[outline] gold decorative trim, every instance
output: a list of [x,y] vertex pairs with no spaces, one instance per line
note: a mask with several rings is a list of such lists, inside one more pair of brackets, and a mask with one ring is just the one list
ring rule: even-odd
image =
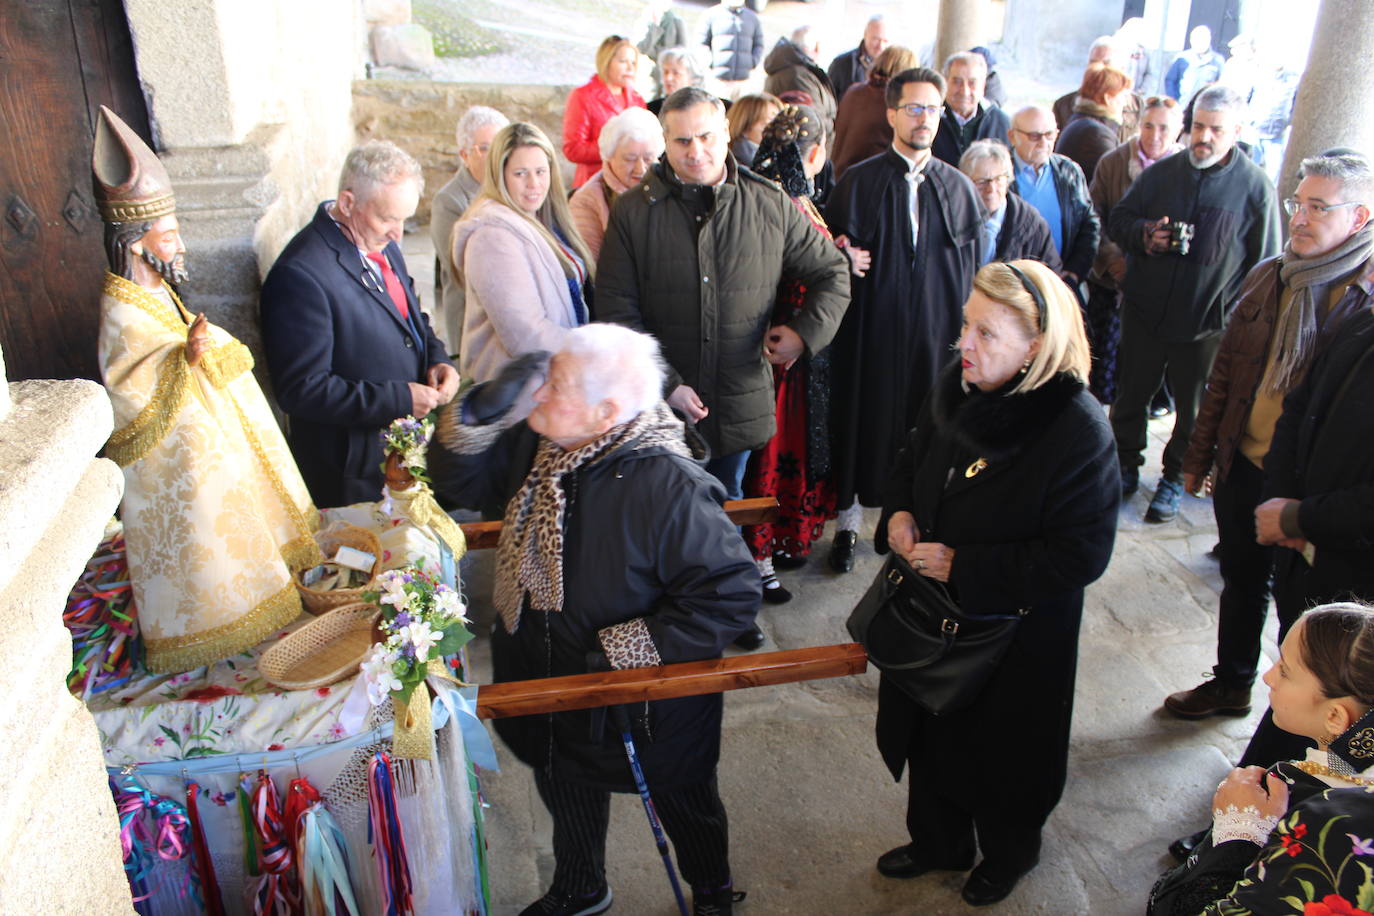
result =
[[293,572],[311,568],[324,562],[324,556],[312,534],[305,534],[289,541],[281,549],[281,555],[288,568]]
[[117,222],[121,223],[149,221],[174,213],[176,209],[175,194],[169,193],[164,196],[142,201],[110,201],[98,200],[97,205],[102,217],[107,222]]
[[255,364],[251,353],[245,345],[234,338],[202,355],[200,365],[213,387],[221,389],[244,373],[253,369]]
[[280,591],[272,595],[243,617],[229,624],[191,635],[166,639],[150,639],[145,632],[146,667],[150,673],[159,674],[183,672],[224,659],[253,647],[277,630],[292,622],[303,612],[300,598],[293,583],[288,582]]
[[183,349],[177,348],[168,354],[159,368],[157,385],[149,402],[130,423],[113,433],[106,444],[105,456],[123,468],[146,456],[169,432],[188,395],[190,376]]
[[[298,532],[298,537],[287,545],[302,537],[310,538],[313,544],[313,534],[318,528],[318,512],[312,503],[306,502],[310,518],[298,507],[269,458],[251,423],[234,397],[232,391],[225,392],[234,405],[244,434],[259,462],[260,466]],[[306,566],[316,565],[323,560],[314,560]],[[314,555],[320,555],[316,545]]]
[[[146,289],[130,280],[107,271],[105,277],[103,293],[123,303],[139,308],[168,330],[179,335],[184,339],[190,330],[188,324],[176,315],[170,314],[164,303]],[[171,296],[176,307],[184,312],[184,307],[176,293],[162,280],[164,287]]]

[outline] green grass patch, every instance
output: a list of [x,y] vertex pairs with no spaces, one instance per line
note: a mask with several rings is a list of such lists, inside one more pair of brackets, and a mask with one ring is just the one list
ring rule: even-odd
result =
[[472,57],[507,51],[510,46],[498,32],[479,25],[462,14],[451,0],[412,0],[412,20],[432,32],[435,56],[453,58]]

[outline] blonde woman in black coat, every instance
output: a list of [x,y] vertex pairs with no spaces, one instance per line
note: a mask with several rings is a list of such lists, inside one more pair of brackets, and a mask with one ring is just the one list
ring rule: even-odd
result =
[[976,906],[1004,899],[1039,859],[1041,826],[1060,798],[1065,782],[1080,619],[1085,587],[1102,575],[1110,558],[1120,497],[1118,469],[1111,432],[1100,407],[1086,390],[1090,354],[1076,298],[1050,269],[1033,260],[988,264],[978,271],[964,313],[958,360],[940,375],[895,465],[877,535],[878,551],[897,550],[920,574],[945,582],[964,611],[973,614],[1024,614],[1010,649],[972,705],[935,718],[886,678],[879,688],[877,744],[895,779],[910,766],[907,824],[912,842],[887,852],[877,861],[880,873],[902,879],[934,870],[969,870],[979,849],[983,858],[964,884],[963,900]]

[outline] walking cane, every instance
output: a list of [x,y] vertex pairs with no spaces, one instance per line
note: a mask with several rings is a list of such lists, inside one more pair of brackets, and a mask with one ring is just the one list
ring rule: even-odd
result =
[[610,711],[623,742],[631,770],[659,852],[672,887],[681,916],[689,916],[687,907],[677,874],[671,860],[668,844],[645,780],[632,736],[630,717],[623,705],[610,706]]

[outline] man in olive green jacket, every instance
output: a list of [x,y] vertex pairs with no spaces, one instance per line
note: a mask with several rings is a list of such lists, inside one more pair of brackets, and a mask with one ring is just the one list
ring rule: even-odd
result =
[[[742,474],[749,452],[765,445],[775,432],[773,373],[769,364],[788,366],[804,352],[817,353],[831,341],[849,301],[848,261],[776,184],[738,167],[727,151],[728,135],[721,101],[693,86],[674,92],[661,108],[667,151],[640,185],[619,196],[613,206],[598,266],[594,311],[595,319],[623,324],[658,337],[670,369],[666,393],[670,405],[696,425],[714,456],[706,468],[724,483],[730,499],[740,498]],[[799,315],[787,324],[772,325],[775,294],[783,277],[803,283],[807,302]]]

